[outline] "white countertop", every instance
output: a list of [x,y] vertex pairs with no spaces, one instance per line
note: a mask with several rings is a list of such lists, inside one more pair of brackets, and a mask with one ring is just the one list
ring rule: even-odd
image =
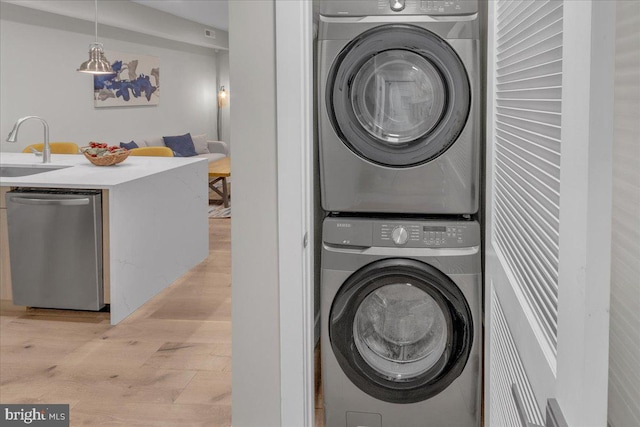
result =
[[29,153],[14,153],[0,152],[0,166],[23,166],[27,167],[60,166],[72,166],[53,171],[19,177],[0,177],[0,186],[23,186],[36,187],[109,189],[119,185],[172,169],[199,162],[207,162],[205,158],[144,157],[140,156],[130,156],[123,162],[117,165],[109,166],[96,166],[91,163],[82,155],[51,154],[51,164],[42,164],[42,158]]

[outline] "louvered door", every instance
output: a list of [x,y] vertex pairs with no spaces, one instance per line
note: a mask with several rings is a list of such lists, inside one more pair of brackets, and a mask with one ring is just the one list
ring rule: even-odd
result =
[[607,372],[609,239],[606,234],[610,224],[613,40],[607,33],[613,30],[614,21],[609,2],[587,1],[535,0],[513,1],[489,1],[487,142],[486,337],[486,418],[489,426],[562,425],[563,418],[572,427],[606,425]]
[[640,147],[639,139],[640,131],[640,28],[640,2],[636,1],[619,1],[617,5],[615,96],[614,186],[613,195],[611,305],[609,399],[609,427],[640,426],[640,264]]

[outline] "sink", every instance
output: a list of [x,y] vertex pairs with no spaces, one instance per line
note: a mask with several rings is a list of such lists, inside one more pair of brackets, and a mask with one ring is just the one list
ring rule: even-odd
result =
[[0,177],[19,177],[26,176],[48,172],[65,168],[66,168],[71,166],[47,166],[43,167],[39,166],[0,166]]

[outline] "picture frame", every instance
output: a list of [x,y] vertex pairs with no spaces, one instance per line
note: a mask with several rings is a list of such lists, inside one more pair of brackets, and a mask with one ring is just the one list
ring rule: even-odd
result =
[[95,108],[110,107],[147,106],[159,106],[160,92],[160,74],[159,57],[153,56],[109,51],[105,51],[105,56],[113,67],[115,73],[106,75],[94,75],[94,104]]

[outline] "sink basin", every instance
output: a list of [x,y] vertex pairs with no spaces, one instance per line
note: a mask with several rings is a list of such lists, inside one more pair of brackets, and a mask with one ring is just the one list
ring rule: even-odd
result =
[[69,167],[70,166],[46,166],[42,167],[38,166],[0,166],[0,177],[19,177],[43,173],[61,169]]

